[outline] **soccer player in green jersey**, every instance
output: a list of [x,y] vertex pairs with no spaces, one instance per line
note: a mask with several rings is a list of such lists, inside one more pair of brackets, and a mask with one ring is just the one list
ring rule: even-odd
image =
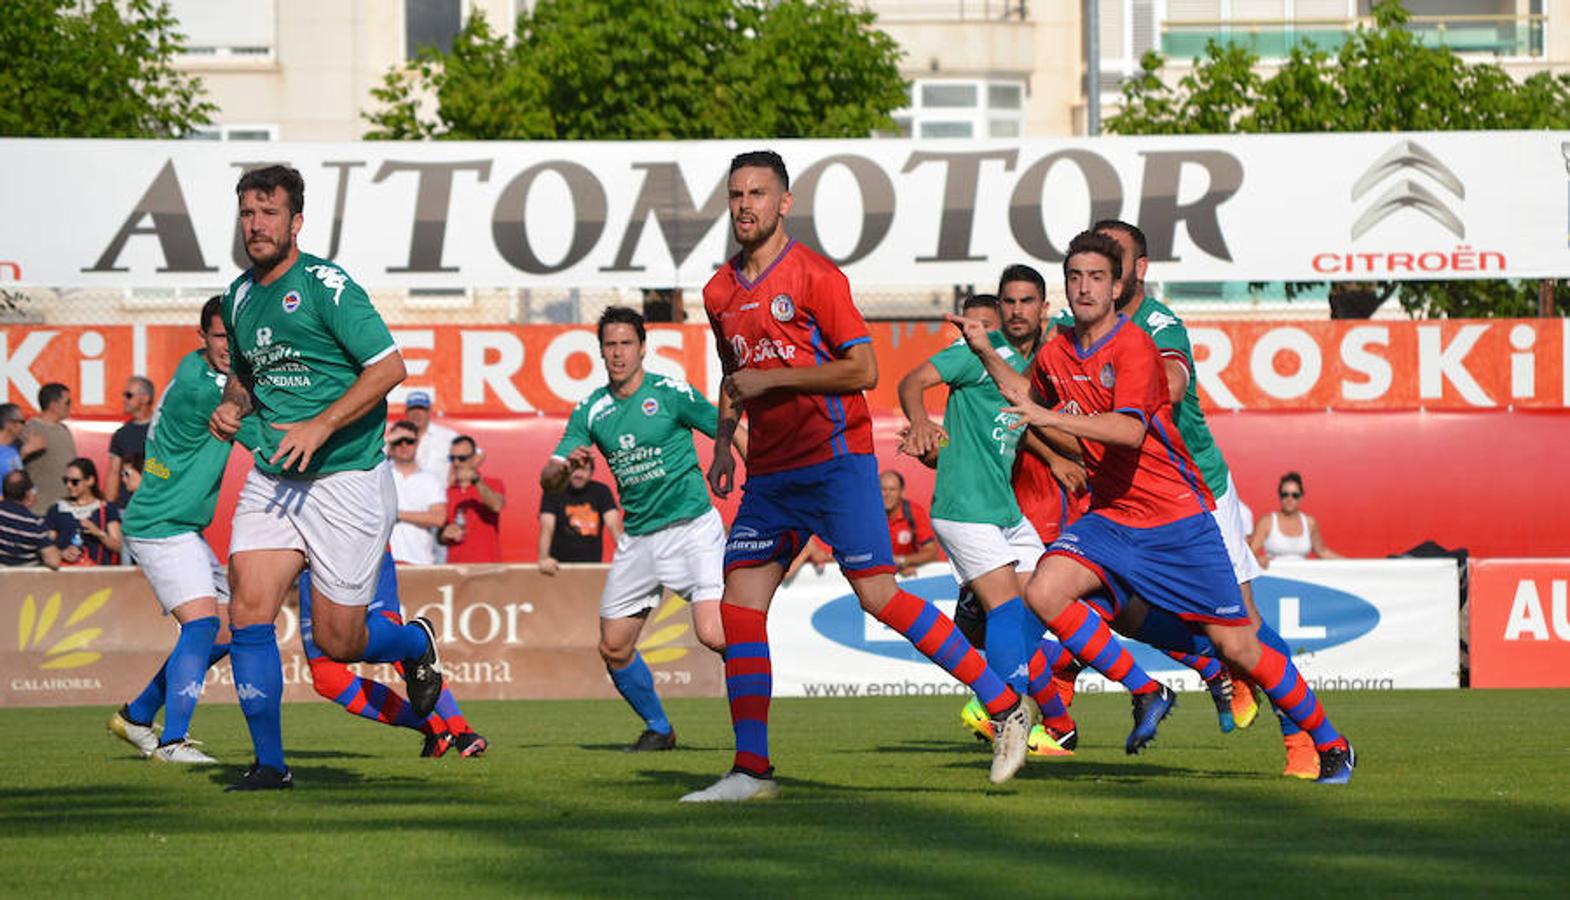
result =
[[232,375],[208,424],[215,437],[230,441],[250,416],[257,417],[259,442],[234,514],[230,558],[232,661],[237,692],[258,759],[232,790],[277,789],[293,785],[284,761],[279,716],[283,680],[274,622],[288,589],[307,564],[312,570],[314,642],[336,661],[403,662],[411,708],[422,719],[434,709],[442,684],[434,628],[422,618],[404,626],[365,612],[375,595],[379,565],[396,517],[396,490],[382,447],[387,392],[405,378],[405,366],[389,330],[363,290],[332,262],[300,251],[295,241],[303,222],[304,182],[298,172],[282,165],[246,171],[237,184],[239,227],[252,267],[230,285],[221,308],[230,343]]
[[[221,314],[221,297],[213,297],[202,307],[199,331],[202,346],[182,358],[149,423],[142,482],[122,520],[125,545],[150,583],[162,610],[180,624],[180,635],[172,652],[151,682],[134,701],[121,707],[109,720],[109,729],[153,760],[181,763],[215,763],[188,738],[189,724],[204,686],[207,669],[229,651],[229,643],[217,641],[223,625],[218,604],[230,601],[224,571],[201,533],[211,522],[231,446],[209,433],[207,420],[219,403],[230,368],[229,346]],[[166,712],[161,738],[152,720],[161,706]]]
[[[599,651],[616,688],[646,724],[630,751],[668,750],[676,745],[676,734],[657,695],[651,671],[634,646],[649,614],[667,588],[690,599],[695,631],[701,643],[718,653],[725,649],[719,605],[723,590],[724,525],[712,504],[693,444],[693,429],[714,438],[718,422],[718,409],[683,379],[650,375],[643,367],[646,331],[643,317],[631,308],[609,307],[598,320],[598,337],[609,382],[579,403],[571,414],[563,437],[541,472],[540,483],[547,492],[562,489],[572,467],[590,463],[591,446],[599,448],[616,480],[624,513],[624,525],[601,598]],[[738,434],[738,445],[745,455],[745,437]]]

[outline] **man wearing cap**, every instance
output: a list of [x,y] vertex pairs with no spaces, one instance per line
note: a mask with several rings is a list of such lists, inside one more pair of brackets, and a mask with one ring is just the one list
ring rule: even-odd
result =
[[419,442],[416,449],[415,460],[420,468],[435,475],[440,483],[445,484],[449,481],[449,453],[452,442],[457,436],[457,432],[431,420],[432,396],[428,391],[417,390],[408,392],[406,399],[406,419],[414,424],[418,431]]

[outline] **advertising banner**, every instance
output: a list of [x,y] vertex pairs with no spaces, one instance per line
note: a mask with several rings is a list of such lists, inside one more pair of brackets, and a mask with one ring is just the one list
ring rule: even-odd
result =
[[[1459,603],[1457,566],[1449,560],[1279,562],[1254,583],[1256,604],[1292,648],[1296,664],[1310,684],[1319,690],[1375,690],[1454,687],[1459,685]],[[819,575],[808,567],[776,597],[769,621],[775,690],[779,696],[843,696],[968,695],[967,690],[926,660],[900,635],[864,613],[847,583],[832,568]],[[946,564],[930,564],[900,585],[952,615],[958,588]],[[1137,661],[1156,677],[1181,689],[1198,690],[1199,676],[1160,652],[1129,642]],[[1078,681],[1081,691],[1122,689],[1089,670]]]
[[1469,585],[1471,686],[1481,688],[1527,688],[1570,687],[1570,559],[1491,559],[1473,561]]
[[[531,566],[455,566],[398,569],[405,616],[426,615],[432,620],[440,640],[444,674],[458,700],[611,698],[617,696],[598,654],[598,604],[606,566],[565,566],[557,577],[542,576]],[[105,567],[53,572],[38,570],[0,570],[0,706],[119,705],[137,694],[157,670],[178,638],[175,621],[162,617],[145,577],[135,568]],[[696,642],[685,601],[669,596],[650,616],[638,647],[665,696],[718,696],[724,692],[720,659]],[[300,638],[298,607],[291,595],[278,620],[287,701],[317,700]],[[210,669],[204,702],[235,702],[232,675],[227,661]],[[402,681],[391,665],[355,664],[355,671],[402,690]]]
[[[1233,321],[1189,323],[1201,402],[1211,410],[1451,410],[1564,409],[1570,405],[1570,327],[1564,319],[1274,323]],[[564,414],[606,381],[594,325],[393,327],[409,376],[390,396],[396,410],[411,389],[432,393],[438,412],[451,416]],[[75,415],[116,417],[121,409],[119,391],[128,376],[141,373],[162,386],[195,343],[193,327],[104,325],[100,326],[9,326],[0,331],[0,402],[16,402],[32,410],[40,385],[56,380],[72,389]],[[934,322],[873,322],[870,328],[882,378],[868,396],[872,411],[898,413],[898,379],[957,338],[952,326]],[[712,332],[705,324],[649,328],[645,363],[651,373],[685,379],[716,400],[720,375]],[[942,392],[931,393],[929,403],[941,405]]]
[[[1123,218],[1147,232],[1151,281],[1292,281],[1557,277],[1568,267],[1564,132],[1471,132],[1113,137],[966,141],[856,140],[771,141],[791,172],[790,233],[839,263],[856,286],[989,283],[1003,265],[1017,261],[1055,267],[1073,235],[1102,218]],[[235,183],[246,168],[283,161],[301,170],[308,189],[301,246],[337,261],[368,287],[700,287],[730,255],[726,183],[729,160],[760,142],[443,142],[268,143],[0,139],[0,193],[19,214],[0,219],[0,280],[35,286],[210,286],[225,283],[247,266],[236,234]]]

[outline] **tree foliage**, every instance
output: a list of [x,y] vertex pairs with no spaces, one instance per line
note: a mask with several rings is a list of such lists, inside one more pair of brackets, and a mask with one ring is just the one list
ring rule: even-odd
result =
[[[1167,60],[1153,51],[1141,60],[1141,72],[1123,87],[1123,109],[1107,121],[1107,130],[1121,134],[1303,133],[1367,131],[1570,129],[1570,75],[1539,72],[1518,83],[1498,65],[1467,62],[1447,47],[1426,45],[1407,25],[1410,16],[1397,1],[1384,0],[1373,11],[1373,27],[1359,27],[1334,55],[1307,42],[1293,49],[1272,76],[1258,71],[1259,57],[1244,47],[1211,41],[1190,71],[1171,86],[1159,76]],[[1518,316],[1536,313],[1538,282],[1467,281],[1463,282],[1403,282],[1395,294],[1410,313],[1449,316]],[[1560,284],[1556,292],[1556,310],[1570,314],[1570,291]],[[1392,284],[1374,289],[1377,296],[1390,296]],[[1288,285],[1289,296],[1305,285]]]
[[379,107],[365,114],[369,139],[673,139],[865,136],[873,130],[894,128],[889,113],[908,104],[907,88],[897,69],[900,51],[892,38],[873,28],[874,15],[841,0],[663,0],[631,4],[607,0],[542,0],[518,16],[511,35],[494,32],[480,12],[470,17],[448,51],[427,51],[412,65],[392,68],[372,94]]
[[201,79],[177,71],[171,62],[184,46],[177,22],[163,0],[4,0],[0,8],[0,135],[15,137],[166,138],[183,136],[195,126],[209,124],[216,107],[205,99]]

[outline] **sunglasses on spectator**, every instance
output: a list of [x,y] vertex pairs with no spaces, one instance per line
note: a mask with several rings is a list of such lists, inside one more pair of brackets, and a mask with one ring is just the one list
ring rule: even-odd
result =
[[74,486],[82,483],[86,479],[82,478],[61,477],[62,483]]
[[473,458],[474,454],[450,454],[447,459],[451,462],[466,462]]
[[1302,492],[1296,492],[1282,491],[1279,496],[1283,499],[1293,498],[1294,499],[1302,497]]
[[394,447],[398,447],[410,445],[417,443],[417,438],[401,437],[391,441],[390,445]]

